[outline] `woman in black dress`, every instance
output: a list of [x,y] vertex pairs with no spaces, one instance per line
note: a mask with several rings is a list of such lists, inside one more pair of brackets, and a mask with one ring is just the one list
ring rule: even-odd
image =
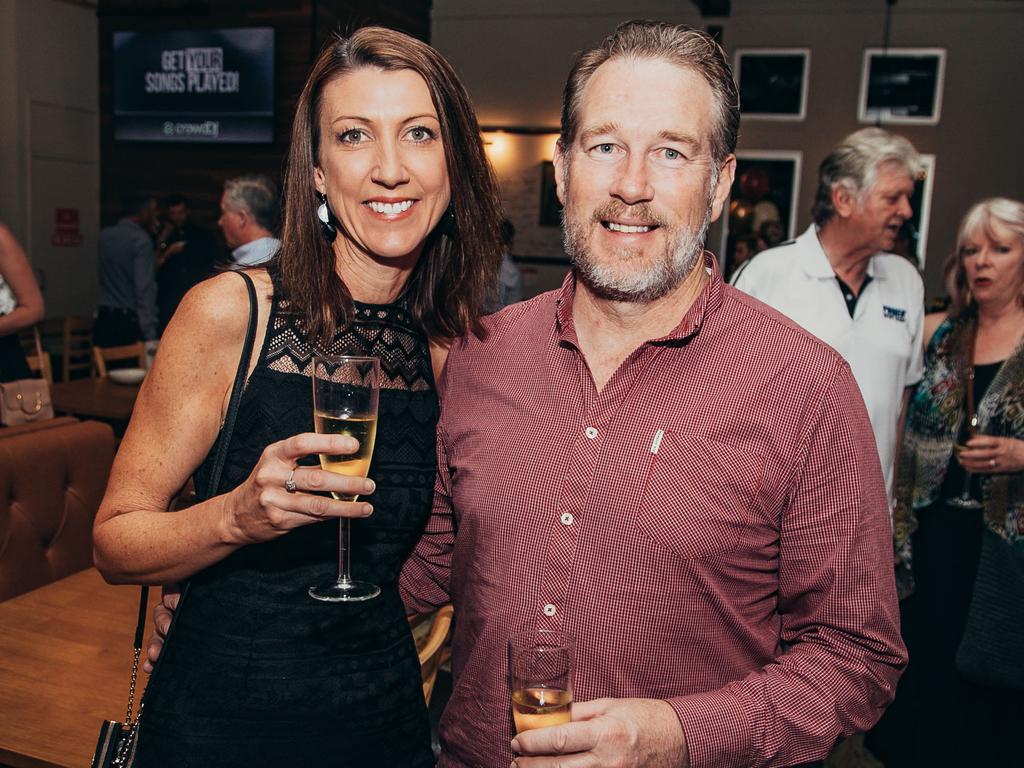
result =
[[25,253],[9,229],[0,223],[0,383],[32,377],[17,332],[36,324],[44,316],[44,305],[42,296]]
[[[499,254],[497,193],[467,95],[448,64],[429,46],[394,31],[368,27],[332,43],[317,60],[297,105],[287,171],[281,252],[266,268],[247,271],[256,285],[259,324],[251,365],[218,492],[179,512],[164,511],[194,471],[196,488],[204,489],[246,330],[249,303],[242,277],[221,274],[190,291],[168,328],[154,366],[144,383],[95,525],[96,564],[110,581],[141,583],[191,582],[146,697],[138,751],[139,766],[420,766],[433,765],[417,658],[396,584],[399,570],[427,521],[434,483],[435,377],[449,338],[480,329],[478,310],[496,278]],[[382,393],[371,481],[334,475],[316,468],[316,454],[351,451],[344,438],[312,434],[311,357],[316,353],[374,355],[382,360]],[[359,576],[382,586],[381,596],[362,603],[323,603],[309,598],[307,588],[336,576],[339,517],[353,517],[352,563]],[[358,502],[333,501],[324,491],[361,495]]]

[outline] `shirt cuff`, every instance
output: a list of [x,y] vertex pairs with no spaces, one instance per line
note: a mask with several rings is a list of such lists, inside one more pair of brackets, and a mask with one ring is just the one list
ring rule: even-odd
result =
[[751,748],[751,727],[746,712],[739,699],[725,688],[713,691],[667,699],[667,703],[674,709],[680,721],[686,741],[690,768],[702,768],[729,765],[748,765]]

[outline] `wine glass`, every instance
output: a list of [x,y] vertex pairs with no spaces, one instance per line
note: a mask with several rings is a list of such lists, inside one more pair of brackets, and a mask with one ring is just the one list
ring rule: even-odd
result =
[[[354,477],[366,477],[370,466],[376,436],[380,378],[380,360],[374,357],[338,356],[314,356],[312,381],[315,432],[322,434],[348,435],[359,441],[359,449],[353,454],[320,454],[321,467],[326,471]],[[380,588],[372,583],[352,579],[350,571],[351,551],[350,547],[351,519],[339,517],[339,572],[336,582],[311,587],[308,594],[315,599],[326,601],[363,601],[379,596]],[[347,495],[331,492],[335,499],[354,502],[358,495]]]
[[[971,510],[978,510],[982,508],[983,504],[972,496],[972,482],[973,478],[972,474],[965,469],[962,492],[959,496],[949,498],[945,501],[947,505],[958,509]],[[966,437],[965,442],[975,435],[978,422],[978,415],[972,415],[966,429]],[[964,445],[954,445],[954,450],[958,451],[965,447]]]
[[574,650],[574,639],[566,633],[556,630],[539,629],[512,635],[509,640],[509,667],[513,717],[517,734],[532,729],[559,725],[571,721],[572,686],[571,682]]

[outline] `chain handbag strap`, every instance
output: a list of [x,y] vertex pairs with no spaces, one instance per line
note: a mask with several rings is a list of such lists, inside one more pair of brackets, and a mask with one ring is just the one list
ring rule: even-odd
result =
[[[245,384],[254,344],[258,314],[255,288],[251,278],[243,272],[237,272],[245,281],[249,296],[250,312],[245,341],[233,385],[226,417],[215,447],[216,458],[207,489],[207,499],[215,495],[219,485],[236,419],[241,394]],[[125,736],[121,741],[112,764],[118,768],[125,765],[134,750],[135,738],[142,712],[145,705],[145,692],[141,698],[138,711],[133,714],[143,639],[145,632],[148,607],[149,585],[141,586],[137,623],[133,645],[133,660],[125,725]],[[176,611],[165,638],[165,646],[188,591],[187,582],[180,596]],[[158,673],[163,652],[154,667],[150,680]]]

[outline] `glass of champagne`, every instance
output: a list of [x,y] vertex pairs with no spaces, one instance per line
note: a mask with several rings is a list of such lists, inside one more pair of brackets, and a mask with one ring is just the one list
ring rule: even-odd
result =
[[[983,504],[972,496],[973,475],[965,469],[963,473],[964,477],[962,492],[959,496],[948,498],[945,504],[955,508],[967,510],[978,510],[982,508]],[[965,442],[975,435],[978,422],[978,415],[972,415],[967,425]],[[958,453],[967,445],[955,444],[953,449]]]
[[[359,449],[353,454],[320,454],[321,467],[326,471],[354,477],[366,477],[370,466],[376,436],[380,379],[380,360],[374,357],[336,356],[314,356],[312,378],[315,432],[322,434],[348,435],[359,441]],[[336,582],[311,587],[308,594],[315,599],[325,601],[363,601],[379,596],[380,588],[372,583],[352,579],[350,571],[351,552],[350,547],[351,519],[339,518],[339,572]],[[354,502],[359,496],[332,493],[335,499]]]
[[559,725],[571,721],[572,686],[571,682],[575,640],[567,633],[556,630],[539,629],[513,635],[509,641],[509,668],[513,718],[517,734],[532,729]]

